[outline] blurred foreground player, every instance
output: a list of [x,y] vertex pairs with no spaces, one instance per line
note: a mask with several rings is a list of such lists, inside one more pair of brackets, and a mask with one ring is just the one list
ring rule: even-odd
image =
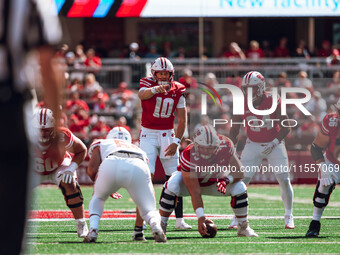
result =
[[[247,141],[241,155],[241,162],[244,167],[245,171],[244,183],[248,186],[255,173],[254,166],[260,166],[263,159],[267,159],[270,166],[279,166],[279,171],[275,171],[275,176],[280,186],[281,192],[281,196],[285,209],[285,229],[294,229],[295,227],[292,213],[293,207],[293,191],[289,176],[289,172],[285,170],[290,168],[288,166],[288,157],[284,142],[284,138],[289,134],[291,128],[280,125],[281,121],[288,119],[287,115],[281,115],[281,102],[279,97],[277,102],[273,102],[273,95],[265,91],[265,80],[261,73],[255,71],[251,71],[244,76],[241,84],[243,91],[246,96],[245,105],[245,115],[234,115],[232,119],[233,124],[230,130],[230,139],[236,144],[238,141],[238,136],[241,124],[235,123],[244,123],[247,135]],[[259,115],[252,113],[249,109],[248,100],[248,88],[252,88],[252,103],[255,109],[260,110],[264,110],[271,109],[272,105],[276,105],[276,109],[271,115]],[[236,223],[234,219],[228,228],[232,228],[236,227]],[[274,119],[277,121],[266,121],[269,119]],[[252,126],[248,125],[250,122]]]
[[[18,1],[8,0],[0,0],[0,112],[1,118],[0,129],[1,137],[0,162],[1,170],[6,173],[0,179],[0,201],[2,205],[12,205],[10,214],[7,210],[0,210],[0,217],[2,221],[2,226],[6,231],[0,231],[0,254],[18,254],[26,251],[22,248],[26,216],[29,202],[30,192],[27,191],[29,166],[32,160],[29,137],[27,131],[30,126],[26,120],[32,119],[32,115],[28,116],[27,110],[30,106],[32,97],[30,93],[29,77],[26,64],[28,56],[32,56],[32,51],[37,50],[38,54],[38,62],[41,67],[41,74],[45,100],[49,102],[50,107],[56,110],[59,104],[59,91],[52,62],[54,51],[49,45],[56,45],[61,38],[61,31],[57,16],[52,16],[49,1],[22,0]],[[13,188],[13,180],[15,180],[15,192],[8,194]]]
[[88,232],[87,224],[84,217],[83,196],[79,185],[77,181],[77,175],[76,170],[85,158],[87,151],[86,147],[82,141],[71,133],[71,131],[64,127],[55,128],[55,120],[52,111],[46,108],[41,108],[35,115],[33,120],[35,125],[40,131],[39,142],[36,146],[35,151],[35,173],[39,180],[35,183],[37,185],[44,181],[49,181],[55,183],[61,190],[65,200],[66,204],[70,209],[76,221],[78,237],[82,238],[86,236]]
[[88,174],[94,182],[94,190],[92,198],[89,205],[90,223],[90,230],[86,238],[84,238],[84,242],[95,242],[97,238],[99,229],[99,222],[104,209],[104,203],[111,194],[117,191],[121,188],[125,188],[129,193],[131,197],[136,204],[142,217],[151,227],[152,234],[156,242],[166,242],[166,238],[160,224],[160,216],[156,208],[156,204],[150,172],[148,168],[146,154],[139,148],[131,143],[132,139],[130,134],[124,127],[115,127],[110,131],[105,139],[98,140],[93,143],[89,150],[90,161],[88,168]]
[[[238,227],[237,236],[257,237],[258,235],[249,227],[248,218],[248,198],[246,185],[241,181],[244,175],[240,170],[241,164],[239,160],[235,155],[234,146],[230,139],[222,135],[218,135],[213,127],[209,125],[199,127],[194,136],[194,142],[188,146],[181,154],[180,159],[180,164],[177,170],[164,185],[160,201],[160,211],[162,223],[162,227],[165,233],[168,219],[175,207],[177,196],[191,196],[192,204],[197,216],[198,222],[198,231],[202,236],[208,235],[205,222],[209,221],[205,216],[202,195],[219,196],[231,196],[231,206],[236,216],[238,223]],[[214,171],[212,172],[206,171],[207,167],[219,167],[221,168],[230,166],[233,171]]]
[[[318,180],[313,198],[314,209],[313,212],[313,218],[305,237],[318,237],[321,226],[320,222],[323,212],[329,201],[331,194],[335,187],[340,181],[340,168],[339,170],[340,163],[338,160],[338,156],[340,152],[340,127],[339,122],[340,98],[335,106],[337,113],[330,113],[325,116],[321,124],[321,128],[317,136],[314,140],[311,147],[311,154],[319,169],[319,173]],[[322,153],[324,149],[326,153]]]

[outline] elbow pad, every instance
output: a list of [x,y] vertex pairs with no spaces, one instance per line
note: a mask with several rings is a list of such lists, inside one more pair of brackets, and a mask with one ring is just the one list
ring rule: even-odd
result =
[[313,143],[312,143],[310,151],[311,151],[311,154],[314,161],[321,160],[319,159],[324,159],[322,151],[324,149],[322,148],[317,145]]

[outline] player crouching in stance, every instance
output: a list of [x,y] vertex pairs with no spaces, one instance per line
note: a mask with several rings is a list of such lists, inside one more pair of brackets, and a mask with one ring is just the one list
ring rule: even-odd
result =
[[88,174],[95,183],[93,195],[89,205],[90,223],[90,230],[88,235],[84,238],[84,242],[95,242],[97,238],[100,218],[103,212],[106,199],[113,193],[117,191],[121,188],[126,188],[131,197],[136,204],[139,210],[141,216],[151,227],[152,234],[156,242],[166,242],[166,237],[160,225],[160,216],[156,208],[156,202],[150,173],[147,163],[147,157],[144,151],[131,143],[131,135],[124,127],[115,127],[110,131],[105,139],[97,140],[90,146],[89,151],[90,160],[88,168]]
[[[241,181],[244,175],[240,170],[241,164],[235,154],[234,146],[230,139],[222,135],[218,135],[213,127],[209,125],[199,127],[194,136],[194,143],[190,144],[181,154],[178,169],[165,184],[162,193],[160,201],[160,211],[162,223],[162,227],[165,233],[168,219],[175,207],[177,196],[191,196],[193,207],[196,213],[198,221],[198,232],[202,235],[208,235],[205,223],[207,220],[204,214],[202,195],[219,196],[232,196],[231,205],[238,221],[238,229],[237,236],[257,237],[258,235],[249,227],[248,220],[248,202],[246,185]],[[197,169],[202,169],[209,166],[216,166],[225,167],[229,166],[236,171],[224,172],[216,173],[197,171]]]
[[[313,219],[306,234],[306,237],[318,237],[321,226],[320,222],[323,212],[327,205],[331,194],[335,187],[340,181],[339,164],[338,157],[340,150],[340,127],[339,122],[340,98],[335,106],[337,109],[337,113],[330,113],[325,116],[322,122],[320,131],[314,140],[311,147],[311,154],[314,160],[319,165],[319,176],[313,199],[314,208],[313,213]],[[322,153],[323,150],[326,150],[325,154]]]
[[[71,131],[66,128],[60,127],[56,127],[52,111],[46,108],[42,108],[34,115],[34,126],[40,129],[39,143],[36,145],[35,152],[35,171],[40,177],[40,183],[44,181],[49,181],[58,185],[64,196],[66,204],[70,209],[77,223],[77,231],[78,237],[83,238],[88,234],[88,228],[84,217],[83,196],[79,185],[77,181],[77,177],[76,170],[81,163],[86,158],[87,149],[83,142],[80,139],[73,135]],[[75,156],[71,157],[70,153],[71,153]]]

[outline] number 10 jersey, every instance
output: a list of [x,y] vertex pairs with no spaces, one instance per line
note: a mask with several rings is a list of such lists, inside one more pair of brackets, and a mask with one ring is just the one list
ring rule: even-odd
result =
[[[185,100],[183,95],[185,91],[185,86],[173,80],[170,85],[170,89],[165,93],[159,93],[154,95],[150,98],[142,101],[142,126],[146,128],[160,130],[166,130],[174,128],[174,119],[175,117],[174,112],[176,108],[185,108]],[[140,91],[145,89],[154,87],[159,85],[153,81],[152,77],[147,77],[140,80]]]

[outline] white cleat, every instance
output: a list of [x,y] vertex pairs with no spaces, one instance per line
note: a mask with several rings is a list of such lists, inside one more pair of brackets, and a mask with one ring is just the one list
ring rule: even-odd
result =
[[159,224],[155,223],[151,226],[152,235],[156,243],[157,242],[166,242],[167,240],[167,239],[163,231],[161,226]]
[[147,241],[144,236],[143,231],[134,231],[132,235],[132,240],[135,241]]
[[293,215],[285,215],[285,229],[294,229],[295,227],[294,222]]
[[188,229],[192,229],[192,226],[186,223],[183,218],[182,219],[177,221],[177,218],[176,221],[176,229],[180,229],[184,230]]
[[248,221],[243,221],[245,222],[240,222],[238,225],[237,236],[240,237],[258,237],[258,236],[254,231],[254,230],[249,227],[249,225]]
[[86,222],[87,221],[77,221],[77,233],[79,238],[85,238],[87,236],[88,232],[88,228]]
[[98,229],[96,229],[90,228],[90,229],[87,235],[84,239],[83,242],[86,243],[96,242],[98,235]]
[[234,214],[231,222],[228,228],[229,229],[237,229],[238,228],[238,224],[237,219],[235,215]]

